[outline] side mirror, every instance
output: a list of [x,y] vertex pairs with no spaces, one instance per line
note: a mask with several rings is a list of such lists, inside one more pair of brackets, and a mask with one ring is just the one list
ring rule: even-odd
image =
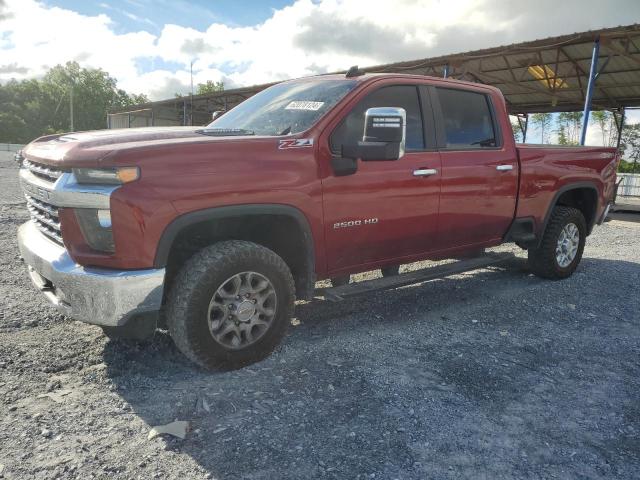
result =
[[403,108],[391,107],[377,107],[368,109],[365,114],[365,122],[363,139],[356,145],[343,145],[342,152],[343,157],[355,159],[359,158],[365,161],[389,161],[398,160],[404,156],[405,150],[406,128],[406,112]]
[[217,111],[213,111],[212,114],[211,119],[212,121],[218,118],[223,115],[226,111],[224,110],[215,110]]

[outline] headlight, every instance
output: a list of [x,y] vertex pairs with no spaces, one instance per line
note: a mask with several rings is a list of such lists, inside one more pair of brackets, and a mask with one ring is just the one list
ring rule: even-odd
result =
[[109,210],[93,209],[74,209],[80,228],[87,243],[92,249],[99,251],[111,253],[115,252],[113,236],[111,225],[111,218]]
[[85,184],[101,184],[118,185],[128,183],[136,180],[140,177],[138,167],[116,167],[114,168],[102,168],[98,169],[88,168],[76,168],[72,169],[74,175],[78,183]]

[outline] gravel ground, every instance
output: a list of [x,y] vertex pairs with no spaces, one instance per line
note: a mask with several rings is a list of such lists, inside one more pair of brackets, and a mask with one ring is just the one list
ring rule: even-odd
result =
[[[281,348],[265,361],[239,371],[207,373],[193,366],[179,354],[166,334],[158,334],[150,344],[125,344],[106,340],[99,328],[73,321],[54,312],[28,282],[15,242],[17,226],[27,219],[13,166],[5,155],[0,163],[0,478],[206,478],[229,479],[370,478],[383,479],[640,478],[640,296],[640,217],[609,221],[589,238],[582,265],[572,278],[558,282],[543,281],[529,274],[522,257],[501,268],[493,268],[334,304],[319,301],[298,304],[293,325]],[[185,440],[165,436],[147,440],[150,427],[176,420],[191,421],[191,430]]]

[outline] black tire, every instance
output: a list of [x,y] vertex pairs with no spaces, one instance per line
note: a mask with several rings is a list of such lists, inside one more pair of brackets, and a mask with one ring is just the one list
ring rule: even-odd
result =
[[401,265],[394,265],[396,266],[391,266],[382,268],[380,269],[383,276],[383,277],[387,277],[394,276],[399,274],[400,266]]
[[350,275],[345,275],[343,276],[335,277],[331,278],[331,282],[333,287],[336,287],[346,285],[350,283]]
[[[557,206],[553,210],[539,246],[528,250],[528,258],[530,267],[534,274],[540,277],[548,279],[562,279],[571,276],[576,269],[581,259],[583,253],[587,231],[586,221],[581,211],[575,208],[562,206]],[[556,254],[556,248],[561,232],[567,225],[572,223],[577,227],[579,235],[577,252],[571,263],[565,266],[561,266],[558,261]]]
[[[295,297],[295,290],[293,278],[287,265],[276,253],[260,245],[246,241],[232,240],[220,242],[202,249],[187,261],[178,274],[168,295],[166,316],[169,333],[179,350],[196,363],[205,368],[238,368],[258,361],[269,355],[280,342],[285,334],[293,313]],[[259,339],[243,348],[230,349],[215,340],[209,328],[208,311],[212,297],[221,285],[233,276],[247,271],[255,272],[265,277],[272,285],[277,298],[274,317],[265,331]]]

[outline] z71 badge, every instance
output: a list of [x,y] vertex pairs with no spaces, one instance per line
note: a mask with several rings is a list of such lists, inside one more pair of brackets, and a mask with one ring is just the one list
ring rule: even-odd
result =
[[313,138],[305,138],[301,139],[295,139],[279,140],[279,149],[303,148],[309,148],[313,146]]

